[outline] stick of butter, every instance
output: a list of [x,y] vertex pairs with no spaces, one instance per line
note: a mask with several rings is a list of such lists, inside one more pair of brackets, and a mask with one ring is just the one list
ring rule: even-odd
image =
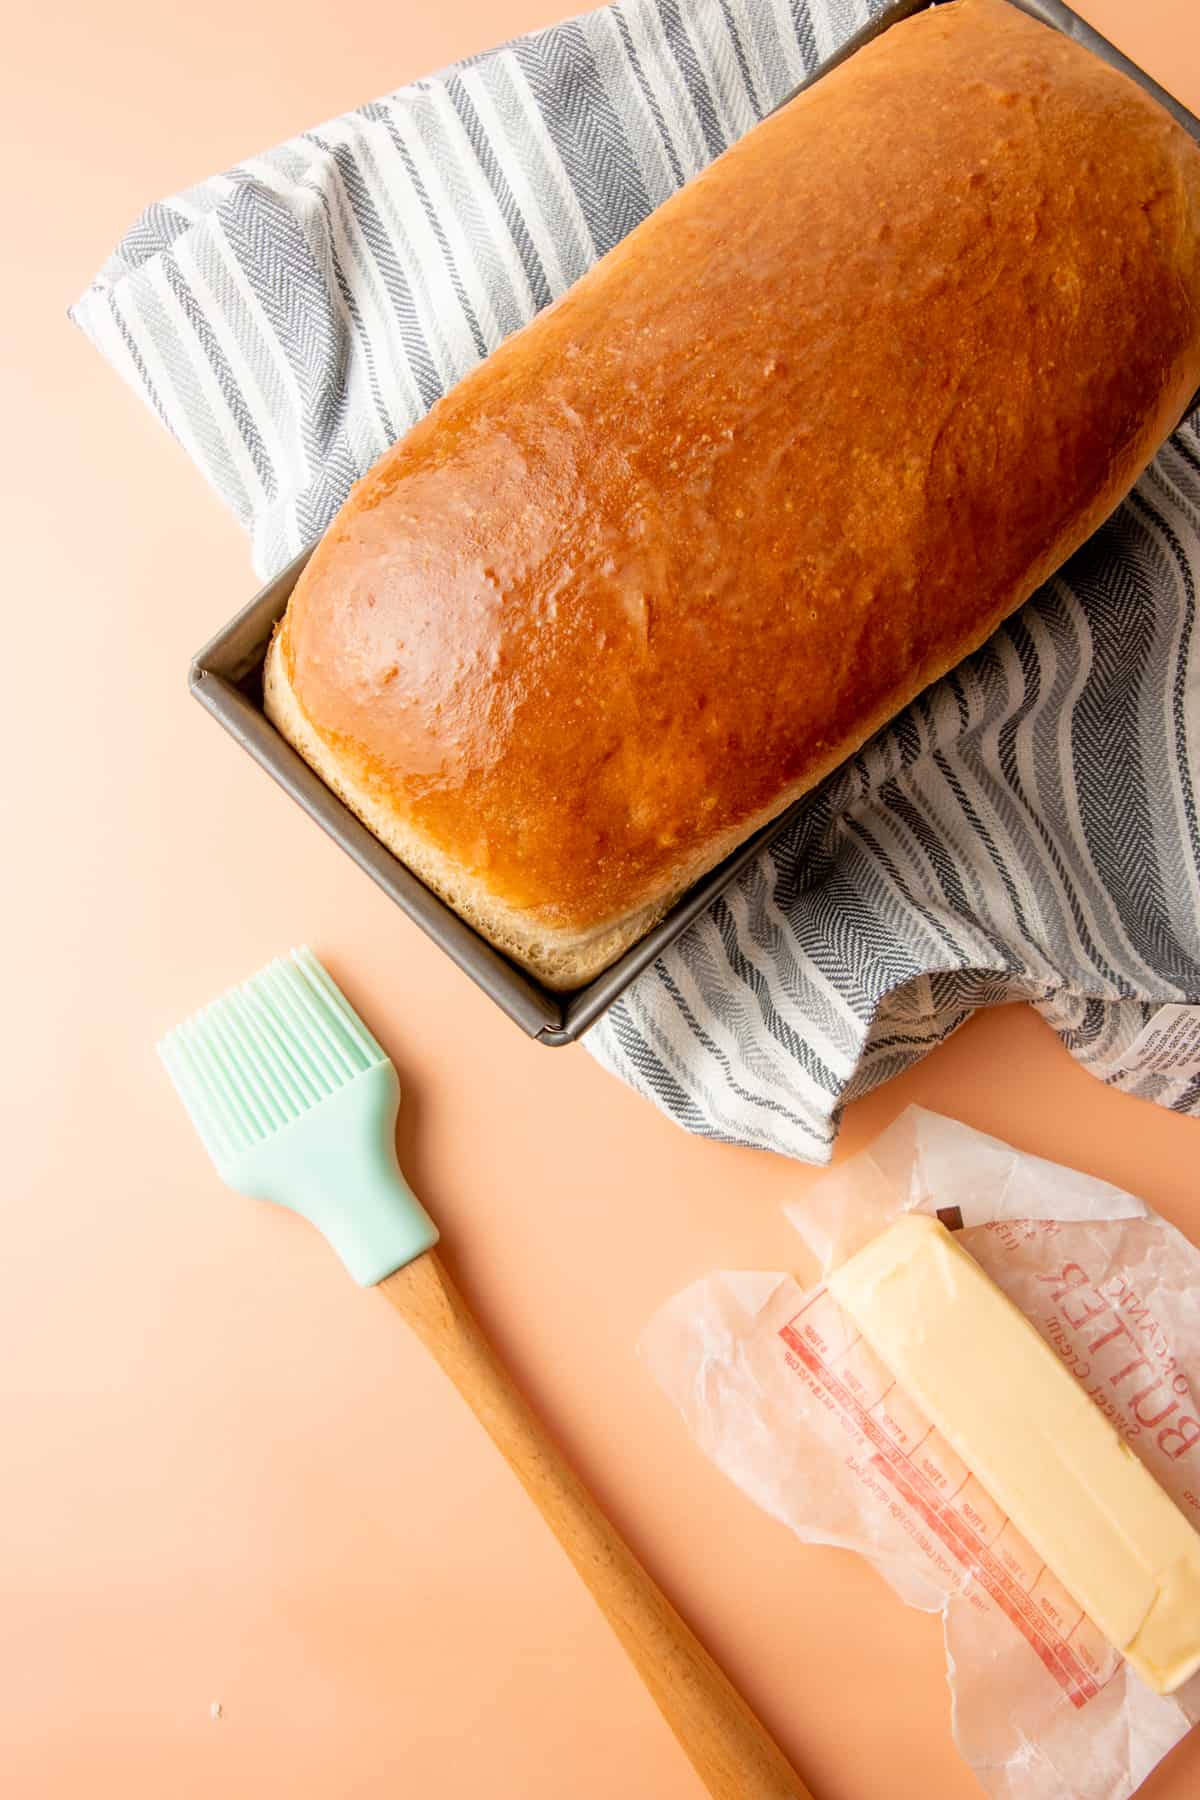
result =
[[1170,1693],[1200,1668],[1200,1536],[1027,1319],[935,1218],[907,1213],[828,1276],[827,1289],[857,1324],[867,1342],[1103,1634],[1157,1692]]

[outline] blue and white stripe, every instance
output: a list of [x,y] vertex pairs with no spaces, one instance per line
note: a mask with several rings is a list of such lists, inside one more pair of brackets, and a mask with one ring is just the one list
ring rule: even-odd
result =
[[[823,1161],[844,1103],[913,1063],[983,1005],[1029,998],[1079,1060],[1107,1080],[1184,1111],[1200,1112],[1200,1082],[1125,1068],[1121,1055],[1162,1002],[1200,1002],[1200,441],[1194,420],[1175,435],[1114,519],[984,649],[925,695],[814,794],[801,819],[626,996],[587,1040],[599,1059],[693,1131]],[[76,320],[173,432],[252,535],[255,563],[265,579],[322,531],[355,479],[459,377],[747,128],[875,11],[879,0],[620,0],[619,4],[518,41],[384,97],[146,211],[74,310]]]

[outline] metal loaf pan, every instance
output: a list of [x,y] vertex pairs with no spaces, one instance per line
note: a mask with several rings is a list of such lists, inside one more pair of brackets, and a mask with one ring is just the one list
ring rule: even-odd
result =
[[[545,1045],[560,1046],[577,1040],[621,993],[714,899],[767,842],[785,830],[805,800],[796,802],[693,887],[658,924],[591,983],[570,994],[556,994],[506,959],[394,857],[327,787],[271,725],[262,709],[261,672],[270,637],[311,551],[306,551],[250,601],[194,658],[188,683],[195,697],[427,935],[529,1035]],[[1010,0],[1026,12],[1076,40],[1139,83],[1200,143],[1200,122],[1059,0]],[[798,93],[896,23],[926,9],[934,0],[894,0],[794,91]],[[1188,410],[1200,403],[1199,393]]]

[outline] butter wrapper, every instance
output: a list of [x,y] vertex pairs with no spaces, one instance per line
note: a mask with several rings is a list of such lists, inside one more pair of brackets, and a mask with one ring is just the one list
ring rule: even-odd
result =
[[[720,1272],[692,1285],[661,1308],[643,1335],[641,1355],[704,1451],[750,1498],[806,1540],[854,1549],[870,1559],[909,1605],[942,1613],[956,1742],[986,1792],[1003,1800],[1126,1800],[1200,1715],[1200,1674],[1169,1696],[1158,1696],[1128,1667],[870,1350],[821,1282],[806,1290],[787,1274]],[[908,1210],[934,1213],[962,1233],[961,1243],[1030,1320],[1188,1518],[1200,1528],[1200,1252],[1137,1199],[1093,1178],[1028,1155],[940,1115],[912,1107],[873,1146],[826,1177],[788,1216],[825,1273]]]

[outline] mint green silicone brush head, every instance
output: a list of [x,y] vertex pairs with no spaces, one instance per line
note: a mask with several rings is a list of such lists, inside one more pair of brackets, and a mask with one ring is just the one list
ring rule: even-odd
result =
[[394,1139],[400,1091],[393,1065],[316,957],[305,947],[277,959],[175,1028],[159,1045],[161,1057],[223,1181],[242,1194],[286,1205],[320,1229],[359,1284],[371,1286],[435,1245],[439,1233],[407,1185],[397,1163]]

